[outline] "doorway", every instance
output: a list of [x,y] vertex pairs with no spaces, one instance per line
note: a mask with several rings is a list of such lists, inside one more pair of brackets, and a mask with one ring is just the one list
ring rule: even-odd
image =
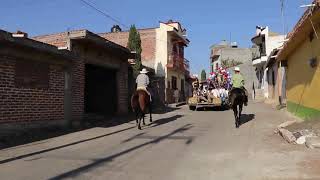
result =
[[118,97],[117,93],[116,70],[89,64],[85,64],[85,114],[108,116],[113,115],[117,112],[117,103]]

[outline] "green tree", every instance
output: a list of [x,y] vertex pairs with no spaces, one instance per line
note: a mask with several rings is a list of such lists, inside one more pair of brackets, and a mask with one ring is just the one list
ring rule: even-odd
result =
[[135,65],[133,65],[133,73],[134,77],[137,77],[142,67],[141,58],[142,49],[141,46],[141,40],[140,35],[135,26],[136,25],[131,25],[129,33],[127,48],[132,51],[135,51],[136,53]]
[[201,71],[201,81],[205,81],[206,79],[206,73],[204,69]]

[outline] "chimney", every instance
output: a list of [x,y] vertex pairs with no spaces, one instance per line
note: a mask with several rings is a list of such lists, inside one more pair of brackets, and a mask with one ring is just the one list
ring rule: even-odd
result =
[[12,37],[19,37],[24,38],[28,38],[28,34],[19,30],[15,33],[12,33]]

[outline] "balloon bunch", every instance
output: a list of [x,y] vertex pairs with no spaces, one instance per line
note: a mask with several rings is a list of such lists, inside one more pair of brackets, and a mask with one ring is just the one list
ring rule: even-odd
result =
[[223,87],[227,89],[229,89],[230,86],[231,88],[231,81],[232,77],[230,72],[227,70],[221,67],[215,72],[211,72],[209,76],[208,81],[214,83],[212,84],[217,84],[221,87]]

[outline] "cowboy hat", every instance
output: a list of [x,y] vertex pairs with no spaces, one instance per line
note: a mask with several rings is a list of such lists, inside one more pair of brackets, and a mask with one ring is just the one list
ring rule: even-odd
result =
[[145,74],[149,72],[145,69],[147,68],[143,68],[142,71],[140,71],[141,74]]
[[235,67],[234,70],[235,71],[239,71],[240,73],[240,68],[239,67]]

